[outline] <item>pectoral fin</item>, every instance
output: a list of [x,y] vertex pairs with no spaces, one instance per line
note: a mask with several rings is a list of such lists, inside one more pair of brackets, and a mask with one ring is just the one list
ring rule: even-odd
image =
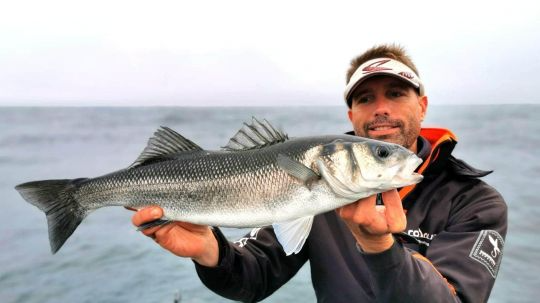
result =
[[277,155],[277,163],[279,167],[285,171],[290,175],[298,179],[308,187],[310,187],[311,183],[322,178],[312,170],[301,163],[292,159],[289,157],[282,154]]
[[304,244],[310,232],[312,225],[314,216],[309,216],[296,219],[291,221],[280,223],[274,223],[273,225],[274,231],[278,240],[282,246],[286,255],[296,254],[300,251]]

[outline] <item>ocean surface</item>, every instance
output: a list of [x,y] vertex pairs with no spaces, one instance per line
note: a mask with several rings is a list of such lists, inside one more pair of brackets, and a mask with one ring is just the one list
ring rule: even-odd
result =
[[[130,165],[144,148],[148,139],[159,126],[169,126],[206,149],[217,149],[225,144],[242,124],[253,116],[266,118],[293,136],[337,134],[350,130],[344,107],[284,108],[161,108],[0,108],[0,289],[0,302],[173,302],[176,296],[182,302],[222,302],[226,301],[206,288],[197,278],[192,261],[173,256],[136,231],[130,221],[132,213],[120,207],[111,207],[98,210],[85,220],[56,255],[50,254],[46,219],[42,212],[22,199],[14,189],[14,185],[31,180],[88,177],[98,176]],[[484,179],[502,193],[509,207],[509,227],[501,269],[489,302],[536,302],[540,296],[540,243],[537,230],[540,225],[540,205],[537,191],[540,186],[540,105],[475,105],[471,106],[430,106],[424,125],[450,128],[460,138],[454,154],[476,167],[496,171]],[[310,279],[308,264],[293,279],[263,302],[314,302],[315,298]],[[227,229],[226,233],[231,240],[238,239],[246,230]]]

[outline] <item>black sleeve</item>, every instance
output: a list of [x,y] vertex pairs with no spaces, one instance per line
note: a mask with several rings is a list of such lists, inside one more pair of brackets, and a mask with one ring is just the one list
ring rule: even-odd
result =
[[485,184],[481,185],[463,194],[456,200],[445,230],[434,237],[424,256],[417,252],[404,247],[398,241],[388,250],[379,254],[363,254],[372,275],[377,299],[382,302],[486,302],[493,287],[502,256],[507,226],[507,208],[503,199],[496,191]]
[[255,302],[264,299],[293,277],[307,260],[306,247],[298,254],[286,256],[271,227],[266,227],[247,235],[239,241],[234,243],[228,241],[218,228],[214,228],[214,233],[217,239],[220,250],[220,259],[217,267],[205,267],[196,263],[196,270],[201,280],[209,289],[226,298],[247,302]]

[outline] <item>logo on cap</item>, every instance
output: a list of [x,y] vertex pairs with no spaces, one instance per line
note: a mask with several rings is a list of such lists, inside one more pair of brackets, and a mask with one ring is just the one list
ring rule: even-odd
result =
[[377,61],[370,64],[362,69],[364,75],[365,74],[371,73],[375,72],[388,70],[392,70],[392,68],[385,67],[381,66],[390,61],[390,59],[382,59],[384,60]]
[[414,76],[412,73],[406,72],[399,72],[398,74],[401,76],[411,80],[415,77]]

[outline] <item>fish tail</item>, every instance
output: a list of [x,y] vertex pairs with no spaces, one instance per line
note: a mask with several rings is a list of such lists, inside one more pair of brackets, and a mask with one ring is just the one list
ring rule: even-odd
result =
[[42,210],[46,214],[48,225],[49,238],[52,254],[56,253],[71,235],[86,216],[89,211],[75,200],[74,193],[80,182],[87,179],[65,179],[63,180],[46,180],[29,182],[18,185],[15,188],[26,201]]

